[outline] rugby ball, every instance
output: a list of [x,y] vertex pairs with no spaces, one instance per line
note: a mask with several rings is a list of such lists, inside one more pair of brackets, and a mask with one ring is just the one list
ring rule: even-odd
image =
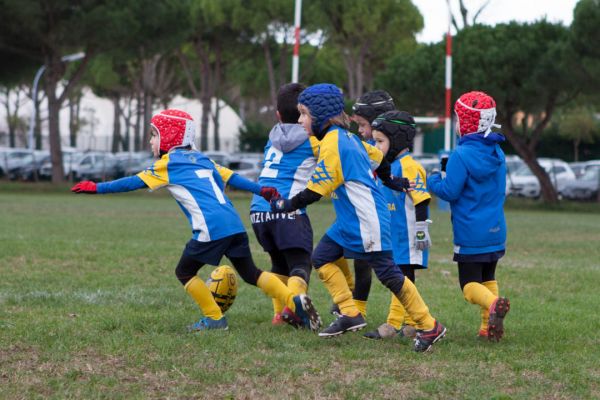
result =
[[236,272],[233,268],[227,265],[221,265],[214,270],[206,282],[207,286],[211,292],[216,302],[224,314],[232,305],[236,297],[238,288]]

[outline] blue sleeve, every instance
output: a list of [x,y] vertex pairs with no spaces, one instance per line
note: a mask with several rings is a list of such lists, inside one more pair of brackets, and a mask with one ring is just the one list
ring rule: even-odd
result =
[[261,187],[258,183],[249,180],[243,177],[236,173],[234,173],[228,181],[227,184],[237,189],[248,191],[258,195],[260,195]]
[[100,194],[114,193],[123,192],[127,192],[143,188],[148,186],[136,175],[116,180],[97,184],[97,193]]
[[468,176],[466,168],[460,159],[460,157],[457,153],[453,153],[449,158],[446,170],[446,177],[443,179],[440,173],[435,173],[429,176],[427,180],[428,190],[443,200],[450,202],[458,199],[462,191]]

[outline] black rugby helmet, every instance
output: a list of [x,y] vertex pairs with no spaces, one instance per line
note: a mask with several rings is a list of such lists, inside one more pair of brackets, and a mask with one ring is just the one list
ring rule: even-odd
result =
[[406,148],[412,148],[416,131],[416,124],[413,117],[408,113],[404,111],[397,111],[396,110],[386,112],[376,117],[371,124],[372,129],[381,132],[390,139],[390,147],[386,157],[391,163],[401,151]]
[[363,94],[352,107],[353,113],[366,119],[370,124],[379,115],[387,111],[395,110],[395,105],[392,97],[386,91],[380,90],[374,90]]

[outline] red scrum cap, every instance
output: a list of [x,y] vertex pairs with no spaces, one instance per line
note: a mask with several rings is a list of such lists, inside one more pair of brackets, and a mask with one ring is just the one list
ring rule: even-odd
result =
[[494,124],[496,116],[496,104],[494,99],[490,96],[483,92],[477,91],[474,91],[463,94],[456,102],[454,108],[458,121],[458,129],[461,136],[473,133],[481,133],[488,134]]
[[161,151],[166,152],[175,147],[183,147],[193,145],[195,134],[195,126],[192,117],[187,113],[183,111],[174,109],[168,109],[160,112],[152,117],[151,124],[158,132],[160,141],[159,147]]

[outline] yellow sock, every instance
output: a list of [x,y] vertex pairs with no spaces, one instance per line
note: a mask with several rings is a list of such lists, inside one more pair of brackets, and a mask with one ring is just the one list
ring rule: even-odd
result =
[[217,320],[221,319],[223,315],[212,294],[204,282],[196,276],[188,281],[184,287],[186,291],[194,300],[198,305],[204,315],[205,316]]
[[[279,314],[281,313],[284,307],[284,305],[280,300],[276,298],[272,298],[273,305],[274,315]],[[288,276],[273,273],[273,276],[274,275],[285,284],[287,284],[288,280]]]
[[352,294],[343,273],[337,265],[332,263],[329,263],[324,265],[317,270],[320,278],[323,282],[330,294],[333,300],[339,307],[342,314],[352,316],[357,316],[360,312],[353,301]]
[[293,276],[289,278],[287,286],[291,290],[294,295],[306,294],[307,290],[307,284],[305,280],[300,277],[297,276]]
[[435,324],[435,320],[430,314],[427,306],[418,291],[416,287],[409,279],[405,279],[401,290],[399,294],[399,299],[402,305],[405,309],[408,315],[410,315],[415,322],[415,328],[422,330],[430,330],[434,328]]
[[293,311],[295,311],[295,306],[293,300],[294,295],[288,287],[272,273],[265,271],[263,271],[260,275],[257,281],[257,286],[266,294],[272,298],[276,298],[280,300],[283,304],[287,306]]
[[469,282],[464,286],[463,290],[464,298],[470,303],[479,305],[483,308],[489,308],[494,301],[496,300],[497,296],[492,293],[487,287],[479,283],[475,282]]
[[348,263],[346,259],[342,257],[334,262],[335,266],[336,264],[342,272],[345,278],[350,291],[354,291],[355,285],[354,278],[352,272],[350,271]]
[[402,305],[399,299],[392,293],[391,297],[391,301],[388,316],[386,322],[390,325],[392,325],[396,330],[400,329],[400,328],[405,321],[406,317],[406,311]]
[[365,319],[367,315],[367,301],[358,300],[354,299],[353,301],[354,301],[356,307],[363,316]]
[[[489,308],[481,307],[480,313],[481,317],[481,321],[480,330],[487,330],[489,318]],[[486,287],[489,291],[497,297],[499,294],[499,290],[498,285],[496,280],[489,281],[483,282],[482,281],[482,285]]]

